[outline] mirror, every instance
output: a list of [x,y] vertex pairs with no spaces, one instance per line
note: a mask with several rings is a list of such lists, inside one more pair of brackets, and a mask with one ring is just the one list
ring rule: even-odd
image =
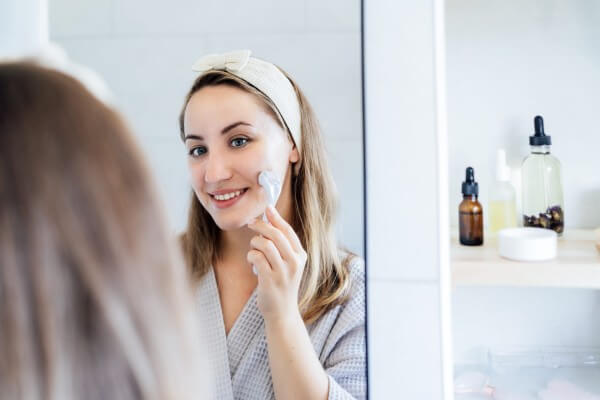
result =
[[[188,150],[179,137],[178,117],[184,103],[184,99],[198,73],[192,71],[191,66],[202,55],[250,48],[253,56],[273,62],[289,73],[298,84],[313,107],[321,126],[330,166],[339,195],[339,208],[336,229],[339,243],[361,258],[364,254],[362,93],[361,70],[361,3],[356,0],[352,2],[307,0],[302,1],[254,2],[235,0],[226,4],[207,0],[198,1],[148,2],[139,0],[83,2],[72,0],[48,0],[50,40],[61,46],[73,61],[92,69],[103,79],[112,94],[112,102],[127,120],[143,149],[164,200],[172,230],[178,233],[185,231],[190,203],[191,178],[188,168]],[[218,288],[211,287],[213,297],[207,300],[211,307],[221,305],[228,343],[244,337],[244,323],[250,324],[257,315],[246,312],[253,304],[235,298],[231,303],[224,294],[219,274],[215,271]],[[233,355],[228,360],[225,348],[219,348],[224,358],[218,356],[212,361],[228,363],[234,377],[233,394],[256,383],[248,364],[240,366]],[[360,381],[361,370],[348,370],[351,388],[329,384],[329,390],[348,390],[353,393],[366,395],[366,376]],[[310,328],[311,340],[322,340],[327,328],[318,321]],[[228,309],[235,310],[248,318],[228,326]],[[357,316],[366,313],[364,309],[352,311]],[[255,393],[244,398],[263,398]],[[366,352],[363,334],[362,350]],[[240,342],[231,346],[245,346]],[[364,293],[364,287],[355,290]]]
[[278,2],[275,6],[265,1],[259,4],[235,1],[234,11],[208,1],[165,4],[136,1],[109,1],[88,3],[66,0],[50,0],[49,5],[50,40],[62,46],[74,61],[91,68],[103,78],[114,97],[114,101],[138,136],[158,180],[174,228],[179,232],[184,228],[187,216],[189,180],[181,143],[179,139],[177,119],[186,93],[197,74],[191,70],[192,64],[203,54],[250,48],[255,56],[271,61],[285,69],[299,84],[315,110],[321,125],[335,181],[339,191],[340,207],[337,230],[340,242],[359,255],[363,255],[363,204],[360,4],[357,0],[340,6],[336,1]]

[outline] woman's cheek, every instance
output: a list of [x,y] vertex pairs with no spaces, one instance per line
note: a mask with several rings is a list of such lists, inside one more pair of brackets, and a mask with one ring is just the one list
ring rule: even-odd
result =
[[193,189],[197,191],[201,191],[203,186],[202,187],[203,180],[204,182],[203,175],[203,170],[198,166],[189,165],[190,174],[191,182]]
[[288,165],[287,160],[285,149],[283,146],[275,146],[275,145],[265,150],[263,157],[263,163],[261,171],[264,170],[269,170],[275,172],[276,175],[283,179],[286,170]]
[[243,161],[243,171],[248,174],[252,181],[256,181],[253,183],[258,183],[258,174],[262,171],[269,168],[270,161],[268,155],[263,151],[257,151],[252,153],[247,154]]

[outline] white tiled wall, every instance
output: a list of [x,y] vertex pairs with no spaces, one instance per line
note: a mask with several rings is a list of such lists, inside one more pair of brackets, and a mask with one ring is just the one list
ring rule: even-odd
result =
[[0,4],[0,58],[9,58],[22,57],[29,54],[36,53],[40,50],[40,43],[47,43],[48,37],[47,9],[44,0],[21,0],[17,1],[3,0]]
[[[371,270],[381,276],[399,279],[425,279],[434,280],[438,278],[437,251],[437,207],[436,176],[437,160],[434,129],[433,40],[431,2],[402,2],[398,6],[388,8],[380,2],[367,9],[371,14],[367,14],[366,28],[367,116],[367,146],[373,142],[372,148],[367,147],[368,170],[367,191],[370,200],[368,221],[370,234],[375,234],[382,240],[381,247],[392,249],[401,249],[404,260],[418,260],[413,266],[410,261],[400,268],[397,259],[384,252],[369,252]],[[406,23],[393,22],[398,19],[407,19]]]
[[435,11],[441,2],[431,1],[382,1],[365,1],[365,65],[367,208],[367,233],[369,369],[370,392],[374,399],[451,399],[452,388],[447,385],[451,361],[444,349],[444,310],[441,303],[447,294],[440,264],[440,228],[438,154],[438,117],[436,106],[436,53],[434,23]]
[[369,348],[371,385],[370,394],[373,399],[442,399],[442,387],[440,383],[441,362],[439,305],[440,301],[438,282],[415,282],[395,280],[370,279],[369,286],[369,307],[368,312],[372,337]]
[[600,291],[594,290],[571,289],[517,288],[487,288],[460,288],[455,291],[453,298],[453,323],[455,327],[454,339],[456,362],[460,364],[477,362],[487,349],[494,351],[510,350],[516,347],[536,348],[550,346],[600,347],[600,319],[596,318],[600,305]]
[[118,105],[132,125],[151,163],[166,201],[173,226],[178,230],[184,227],[189,195],[183,147],[178,138],[177,119],[184,96],[195,75],[189,70],[196,59],[206,53],[248,48],[257,56],[274,62],[289,72],[299,84],[316,110],[325,134],[341,204],[338,228],[341,243],[363,255],[362,129],[360,55],[360,2],[356,0],[281,0],[234,1],[200,0],[149,1],[135,0],[49,0],[50,27],[51,39],[64,47],[73,60],[97,70],[114,93]]

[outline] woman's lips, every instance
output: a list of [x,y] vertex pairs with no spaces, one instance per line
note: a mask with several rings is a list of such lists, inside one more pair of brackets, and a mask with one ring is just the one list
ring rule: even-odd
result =
[[[232,206],[240,200],[244,195],[247,191],[247,187],[246,189],[242,189],[233,191],[226,192],[224,193],[210,194],[212,202],[217,208],[222,209],[227,208]],[[215,197],[220,197],[225,195],[228,193],[234,194],[238,192],[240,194],[225,200],[222,199],[220,200]]]

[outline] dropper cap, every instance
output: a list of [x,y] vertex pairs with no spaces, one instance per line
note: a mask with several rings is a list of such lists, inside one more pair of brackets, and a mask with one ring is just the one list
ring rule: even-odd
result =
[[544,125],[543,118],[539,115],[534,118],[534,127],[535,131],[534,135],[529,137],[529,141],[531,146],[538,146],[551,145],[551,136],[546,136],[544,130]]
[[478,195],[478,184],[474,178],[474,169],[471,167],[466,167],[466,176],[465,180],[462,184],[462,195]]

